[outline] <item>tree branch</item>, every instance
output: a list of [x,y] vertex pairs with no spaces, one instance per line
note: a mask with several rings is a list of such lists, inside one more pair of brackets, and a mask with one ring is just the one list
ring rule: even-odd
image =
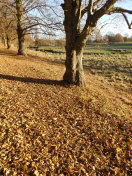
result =
[[132,14],[132,11],[130,10],[125,9],[118,7],[115,7],[111,8],[108,12],[108,14],[117,13],[125,13]]
[[88,6],[86,6],[81,12],[81,19],[88,10]]
[[130,24],[126,15],[127,14],[122,13],[123,16],[127,24],[129,29],[131,29],[132,23],[131,21],[131,24]]
[[114,13],[121,13],[123,16],[127,24],[129,29],[131,29],[132,23],[131,21],[131,25],[129,22],[127,17],[125,13],[132,14],[132,11],[130,10],[124,9],[119,7],[115,7],[109,10],[111,11],[108,11],[108,15],[109,13],[110,15]]
[[92,4],[94,5],[92,6],[96,6],[102,2],[104,0],[98,0]]
[[92,15],[93,3],[94,0],[89,0],[88,11],[88,15]]
[[93,5],[93,1],[95,0],[89,0],[89,2],[88,6],[85,7],[81,12],[81,19],[84,15],[84,14],[88,12],[88,15],[91,15],[92,13]]
[[98,10],[94,13],[93,18],[94,22],[97,22],[103,15],[107,13],[108,10],[109,12],[109,8],[110,10],[113,6],[118,0],[108,0],[105,4],[104,6],[103,6]]

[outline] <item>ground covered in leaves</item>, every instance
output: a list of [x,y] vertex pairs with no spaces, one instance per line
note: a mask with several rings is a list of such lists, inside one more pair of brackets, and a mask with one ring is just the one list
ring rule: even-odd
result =
[[[122,116],[102,112],[102,105],[99,104],[100,98],[97,92],[96,93],[89,88],[82,88],[74,86],[70,86],[66,85],[61,82],[62,76],[64,72],[64,66],[60,64],[56,64],[52,62],[29,56],[17,56],[15,51],[9,51],[1,47],[0,52],[0,175],[17,176],[80,176],[84,175],[88,176],[105,175],[118,175],[127,176],[131,175],[131,119],[122,115]],[[109,92],[108,87],[103,87],[102,90],[100,85],[100,91]],[[93,75],[87,74],[88,83]],[[128,104],[128,109],[130,108],[130,104]],[[91,82],[94,88],[94,83]],[[111,99],[111,104],[114,100]]]

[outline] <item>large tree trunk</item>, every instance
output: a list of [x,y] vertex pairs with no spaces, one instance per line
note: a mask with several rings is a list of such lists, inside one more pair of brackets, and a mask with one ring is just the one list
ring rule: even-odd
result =
[[80,33],[81,27],[80,28],[81,10],[81,1],[79,0],[74,1],[72,0],[66,0],[63,2],[65,3],[61,5],[64,11],[65,17],[64,21],[64,25],[66,36],[66,63],[65,61],[66,70],[64,74],[63,79],[64,81],[70,84],[75,84],[81,86],[85,86],[86,84],[85,79],[82,62],[83,52],[83,48],[84,48],[87,37],[86,32]]
[[79,49],[78,47],[78,49],[74,49],[70,50],[66,49],[66,63],[65,61],[66,70],[64,74],[63,79],[64,81],[70,84],[76,84],[74,85],[84,86],[86,85],[84,73],[83,68],[82,62],[83,52],[83,48]]

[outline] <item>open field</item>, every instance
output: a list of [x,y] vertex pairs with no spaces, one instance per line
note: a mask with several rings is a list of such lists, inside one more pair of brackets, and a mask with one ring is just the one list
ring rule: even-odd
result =
[[[127,84],[129,84],[128,85],[132,83],[132,43],[124,43],[118,44],[120,43],[116,44],[112,44],[108,45],[104,44],[103,45],[99,44],[94,45],[96,44],[87,45],[84,51],[84,55],[83,62],[85,69],[86,69],[91,73],[95,75],[100,75],[102,76],[110,82],[116,83],[118,82],[122,84],[121,89]],[[65,52],[64,48],[50,46],[47,46],[38,48],[42,51],[47,50],[45,51],[49,51],[49,59],[55,61],[55,62],[64,63],[65,61],[65,55],[62,53]],[[56,52],[56,54],[54,53],[50,53],[50,51]]]
[[86,68],[93,74],[98,74],[103,76],[107,78],[109,81],[114,82],[121,81],[119,82],[126,83],[132,83],[132,54],[127,54],[128,53],[124,54],[117,54],[103,55],[93,56],[95,55],[90,56],[88,55],[84,55],[83,63],[84,63],[85,68]]
[[[127,50],[125,54],[118,54],[120,53],[114,54],[110,53],[110,54],[104,52],[102,55],[98,54],[93,54],[92,51],[90,55],[86,55],[84,54],[83,62],[85,70],[89,75],[90,73],[90,78],[87,78],[91,80],[95,78],[98,79],[94,82],[97,82],[97,88],[102,87],[102,88],[107,86],[113,88],[112,93],[114,97],[114,94],[117,100],[117,96],[120,100],[123,100],[119,103],[120,105],[119,111],[118,111],[114,102],[113,101],[114,108],[111,107],[112,104],[110,103],[106,104],[105,110],[106,108],[108,113],[109,109],[110,108],[111,110],[110,111],[117,115],[118,114],[126,114],[126,116],[132,116],[132,112],[130,107],[126,113],[126,109],[128,109],[129,105],[131,106],[132,104],[131,94],[132,92],[132,54],[128,53],[132,51],[130,42],[129,44],[124,46],[124,44],[117,45],[118,50],[120,48],[119,47],[124,49],[128,48],[128,52]],[[54,63],[59,63],[57,64],[63,63],[64,65],[65,59],[65,55],[63,54],[55,54],[46,52],[42,52],[36,51],[38,52],[28,50],[28,52],[32,55],[36,56],[40,56],[43,61],[43,56],[47,61],[51,61]],[[109,94],[107,97],[107,101],[109,102],[111,101],[111,97]],[[92,49],[96,50],[98,48],[96,48],[92,45]],[[112,45],[110,50],[113,50],[114,45]],[[88,86],[91,86],[91,81],[90,84],[88,82]],[[127,108],[125,107],[126,103],[128,105]],[[100,93],[103,97],[105,95],[101,93]],[[120,110],[123,108],[125,110]],[[124,102],[123,104],[122,106],[122,102]],[[111,105],[108,107],[107,105]],[[104,46],[103,44],[102,49]],[[101,50],[104,51],[104,49]],[[91,51],[90,49],[89,52]]]
[[[96,43],[98,44],[90,44],[85,47],[84,54],[102,54],[100,55],[109,54],[124,54],[128,53],[126,54],[132,53],[132,43],[123,43],[107,44],[100,44]],[[37,50],[46,51],[52,52],[65,53],[65,49],[64,47],[54,46],[41,46],[37,48]]]
[[[28,56],[18,56],[15,50],[8,50],[1,46],[0,49],[0,175],[5,176],[55,176],[98,176],[131,175],[131,136],[132,96],[130,80],[127,81],[120,76],[123,80],[115,79],[111,81],[112,78],[106,76],[100,68],[101,73],[98,72],[97,66],[95,63],[96,69],[88,65],[84,58],[87,87],[77,87],[73,85],[66,85],[61,81],[64,71],[64,55],[44,53],[28,50]],[[115,55],[107,58],[111,65],[111,61],[115,64],[120,61],[123,68],[126,63],[128,67],[131,67],[131,54],[121,55],[121,60],[114,59]],[[86,56],[89,60],[93,58],[96,64],[97,58],[101,61],[101,57]],[[104,57],[103,62],[107,65]],[[127,62],[125,59],[126,55],[128,58]]]

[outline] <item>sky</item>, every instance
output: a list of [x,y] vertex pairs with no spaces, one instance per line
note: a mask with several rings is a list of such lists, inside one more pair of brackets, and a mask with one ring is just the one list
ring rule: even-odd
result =
[[[110,23],[106,25],[101,29],[101,34],[104,35],[108,32],[119,33],[123,34],[121,35],[126,35],[126,33],[129,37],[132,36],[132,29],[128,29],[128,26],[124,18],[121,14],[115,14],[111,15],[106,15],[102,18],[100,22],[104,24],[106,23]],[[116,3],[115,6],[124,8],[125,9],[132,10],[132,0],[122,0],[120,3]],[[132,15],[128,15],[128,18],[131,23],[132,21]]]
[[[111,15],[105,15],[99,20],[99,24],[98,24],[97,28],[99,28],[101,33],[103,36],[109,32],[113,32],[115,34],[119,33],[123,35],[128,35],[126,36],[132,37],[132,29],[128,29],[128,26],[124,18],[121,14],[115,14]],[[119,0],[118,3],[115,4],[116,7],[121,7],[125,9],[132,10],[132,0]],[[56,0],[54,1],[57,1],[59,6],[60,6],[61,3],[64,3],[64,0]],[[132,13],[131,15],[127,15],[130,22],[132,22]],[[54,0],[53,0],[49,0],[49,1],[52,5]],[[65,36],[63,35],[62,35],[63,37]]]

